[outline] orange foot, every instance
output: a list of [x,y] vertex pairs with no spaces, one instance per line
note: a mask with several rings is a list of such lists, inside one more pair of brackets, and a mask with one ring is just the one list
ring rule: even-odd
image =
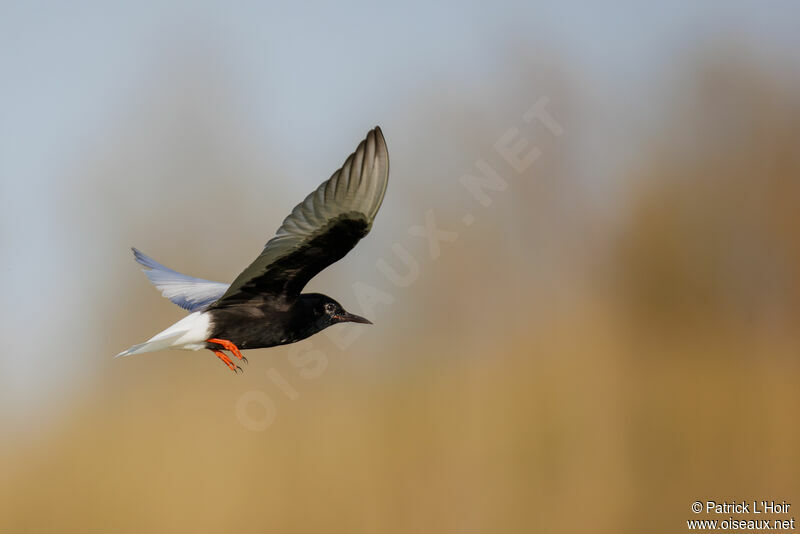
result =
[[225,363],[227,367],[231,370],[235,372],[241,371],[241,368],[233,363],[233,362],[223,351],[212,350],[217,357]]
[[221,339],[215,338],[212,338],[205,341],[209,343],[214,343],[220,345],[225,349],[231,352],[234,356],[243,361],[247,364],[247,359],[243,355],[235,344],[228,340]]

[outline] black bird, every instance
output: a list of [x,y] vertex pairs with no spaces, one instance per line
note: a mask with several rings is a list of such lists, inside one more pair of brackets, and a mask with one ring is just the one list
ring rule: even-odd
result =
[[240,351],[292,343],[308,337],[334,324],[348,322],[372,324],[367,319],[347,312],[339,303],[326,295],[301,292],[305,285],[317,274],[346,255],[369,231],[382,202],[387,187],[389,171],[388,152],[380,127],[370,131],[340,169],[295,207],[259,255],[230,285],[187,276],[163,266],[134,248],[135,259],[147,268],[143,271],[164,296],[191,313],[154,337],[121,353],[117,357],[168,349],[196,350],[209,349],[233,371],[241,370],[223,351],[228,350],[238,359],[246,361]]

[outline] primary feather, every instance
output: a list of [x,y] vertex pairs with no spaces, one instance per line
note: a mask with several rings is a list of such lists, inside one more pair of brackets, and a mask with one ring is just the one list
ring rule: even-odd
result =
[[228,288],[229,284],[192,277],[170,269],[151,258],[135,248],[132,248],[136,261],[145,267],[143,271],[150,281],[163,295],[182,308],[191,312],[204,310],[223,295]]
[[294,300],[309,280],[323,269],[345,256],[369,231],[386,192],[389,173],[388,151],[380,127],[375,127],[347,159],[341,168],[296,206],[285,219],[274,237],[270,239],[260,254],[234,281],[213,307],[235,306],[254,297],[260,298],[265,295],[288,300]]

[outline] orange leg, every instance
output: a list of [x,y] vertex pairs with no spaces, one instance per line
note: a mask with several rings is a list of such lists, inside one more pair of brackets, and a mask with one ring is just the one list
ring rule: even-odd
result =
[[234,364],[230,358],[222,351],[212,350],[212,351],[219,359],[223,361],[230,370],[236,372],[241,369]]
[[241,360],[247,361],[235,344],[228,340],[212,338],[205,341],[209,343],[214,343],[220,345],[231,352],[234,356]]

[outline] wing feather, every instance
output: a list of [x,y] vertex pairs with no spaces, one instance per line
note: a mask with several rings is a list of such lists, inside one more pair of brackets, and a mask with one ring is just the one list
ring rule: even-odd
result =
[[163,295],[179,306],[191,312],[203,310],[221,297],[228,288],[228,284],[192,277],[178,272],[164,266],[135,248],[132,248],[136,261],[146,268],[142,270],[151,282]]
[[376,127],[367,134],[354,153],[347,158],[342,167],[297,205],[285,219],[273,238],[269,240],[259,256],[236,278],[214,307],[233,305],[266,293],[278,297],[289,299],[296,297],[309,280],[323,269],[346,255],[369,230],[383,200],[388,182],[389,168],[388,151],[380,128]]

